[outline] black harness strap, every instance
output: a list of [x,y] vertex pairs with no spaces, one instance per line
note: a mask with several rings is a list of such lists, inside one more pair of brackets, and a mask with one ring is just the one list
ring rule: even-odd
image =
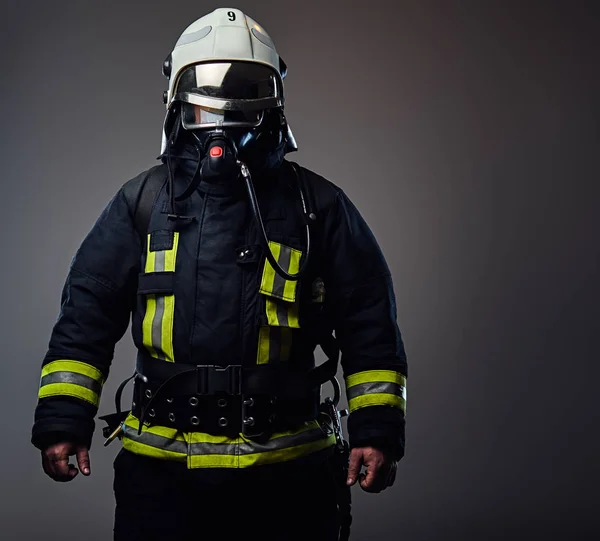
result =
[[160,164],[149,169],[145,174],[140,176],[125,184],[123,188],[123,192],[132,211],[135,228],[139,235],[143,246],[145,245],[145,237],[147,233],[153,207],[160,191],[167,180],[168,176],[166,165]]

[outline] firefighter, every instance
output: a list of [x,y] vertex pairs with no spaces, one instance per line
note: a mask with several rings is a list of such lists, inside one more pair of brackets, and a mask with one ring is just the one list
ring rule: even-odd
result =
[[[349,536],[350,487],[357,483],[367,492],[380,492],[393,483],[398,461],[403,457],[407,367],[389,268],[370,229],[342,188],[285,157],[298,148],[285,116],[283,82],[287,69],[265,29],[238,9],[220,8],[192,23],[181,35],[162,67],[169,82],[159,164],[124,184],[103,211],[73,258],[63,291],[61,307],[43,363],[31,442],[41,450],[43,469],[56,482],[91,473],[89,453],[100,398],[117,344],[129,326],[138,352],[133,375],[118,388],[115,413],[105,416],[107,443],[116,439],[122,444],[114,463],[114,541],[206,539],[239,539],[242,534],[266,540],[321,539],[331,541]],[[339,352],[348,404],[348,442],[342,436],[337,400],[320,401],[322,386],[335,380]],[[131,379],[133,392],[130,409],[121,410],[120,394]],[[317,366],[314,353],[320,345],[328,360]]]

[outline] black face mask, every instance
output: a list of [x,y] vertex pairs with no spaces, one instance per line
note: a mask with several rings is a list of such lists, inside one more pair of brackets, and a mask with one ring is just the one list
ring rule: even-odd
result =
[[231,170],[231,164],[238,160],[246,164],[254,173],[277,166],[283,158],[286,140],[284,136],[284,131],[287,127],[282,112],[278,110],[268,110],[264,112],[263,120],[259,126],[254,128],[234,128],[199,130],[193,130],[192,134],[198,145],[203,160],[208,163],[202,165],[202,170],[208,177],[217,174],[228,175]]
[[196,173],[192,175],[184,192],[175,196],[174,200],[180,201],[190,196],[202,181],[214,183],[229,183],[239,180],[242,162],[251,172],[260,176],[265,170],[276,168],[282,163],[284,155],[290,150],[287,135],[287,125],[282,111],[277,109],[264,111],[263,122],[256,128],[217,128],[188,130],[182,127],[179,110],[174,110],[170,125],[171,133],[165,155],[168,164],[170,160],[169,155],[176,159],[179,149],[183,147],[194,148],[197,154],[197,161]]

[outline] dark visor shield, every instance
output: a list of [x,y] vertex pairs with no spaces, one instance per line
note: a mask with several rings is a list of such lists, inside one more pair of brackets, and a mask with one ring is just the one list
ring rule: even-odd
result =
[[248,111],[282,106],[282,95],[277,72],[268,66],[256,63],[246,62],[212,62],[197,64],[186,68],[181,74],[177,81],[173,99],[201,106],[211,110]]

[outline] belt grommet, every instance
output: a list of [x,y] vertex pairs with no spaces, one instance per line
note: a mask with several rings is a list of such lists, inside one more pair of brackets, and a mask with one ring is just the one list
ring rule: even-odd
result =
[[155,413],[154,409],[150,409],[148,412],[149,417],[155,417],[156,413]]
[[198,405],[199,401],[197,397],[193,396],[189,398],[189,404],[194,407]]
[[220,419],[219,417],[218,423],[220,427],[224,427],[228,425],[228,421],[227,418],[223,417],[222,417]]
[[145,391],[145,395],[147,398],[151,398],[152,396],[152,391],[150,389],[146,389]]
[[190,423],[195,426],[197,426],[198,425],[200,421],[198,417],[196,416],[192,416],[190,419]]
[[171,412],[168,414],[168,418],[170,422],[174,422],[175,420],[175,414]]
[[166,402],[170,404],[173,403],[174,399],[171,397],[169,398],[168,399],[167,397]]
[[251,407],[254,405],[254,400],[251,396],[250,398],[243,401],[244,405]]
[[246,426],[253,426],[255,423],[255,421],[253,417],[246,417],[248,418],[244,418],[243,423]]
[[225,407],[227,404],[227,400],[223,398],[219,398],[217,401],[217,405],[220,407]]

